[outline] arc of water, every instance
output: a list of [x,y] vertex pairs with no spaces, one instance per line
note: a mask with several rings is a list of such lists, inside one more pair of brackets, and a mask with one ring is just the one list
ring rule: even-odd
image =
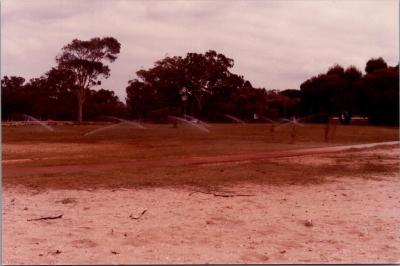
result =
[[39,120],[29,115],[23,114],[21,115],[26,118],[27,118],[27,119],[35,122],[48,130],[53,132],[54,130],[54,128],[53,128],[42,121]]
[[303,119],[302,118],[298,119],[295,117],[293,117],[291,122],[294,124],[304,127],[304,124],[302,123],[299,122]]
[[298,121],[301,121],[295,118],[289,119],[282,118],[279,120],[284,121],[286,122],[282,124],[277,127],[277,129],[293,124],[291,125],[298,125],[304,127],[304,125]]
[[236,117],[226,114],[225,113],[225,117],[226,117],[238,123],[244,124],[246,123],[242,120]]
[[288,123],[296,124],[297,122],[296,118],[288,119],[284,118],[280,118],[281,121],[284,121]]
[[261,115],[259,115],[259,117],[266,121],[270,122],[271,123],[275,123],[277,122],[273,120],[268,118]]
[[185,114],[184,117],[187,118],[191,119],[192,121],[190,122],[195,121],[196,121],[205,127],[210,127],[210,125],[192,116]]
[[206,128],[201,126],[195,123],[179,117],[173,116],[169,116],[169,117],[177,120],[188,124],[194,127],[198,128],[198,129],[208,133],[211,132]]
[[110,129],[111,128],[112,128],[122,125],[120,124],[124,124],[126,122],[121,122],[116,124],[115,124],[99,128],[86,133],[83,135],[86,136],[91,135],[95,133]]
[[305,121],[310,118],[320,117],[321,115],[325,115],[325,113],[321,113],[321,114],[314,115],[304,116],[299,118],[295,117],[294,117],[291,119],[286,119],[282,118],[282,120],[286,120],[290,122],[293,122],[301,124],[303,124],[299,122]]
[[142,129],[146,129],[145,127],[140,124],[140,123],[128,120],[122,119],[117,117],[109,116],[104,116],[105,118],[109,118],[114,119],[121,122],[124,122],[131,125]]

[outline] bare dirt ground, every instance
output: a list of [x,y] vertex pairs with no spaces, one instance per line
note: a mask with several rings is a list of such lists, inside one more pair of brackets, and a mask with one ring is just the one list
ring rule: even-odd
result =
[[[358,150],[334,153],[269,159],[270,163],[288,163],[305,166],[304,169],[325,165],[332,167],[355,167],[354,157],[363,162],[364,171],[332,171],[324,173],[325,178],[323,182],[304,184],[287,184],[275,185],[253,182],[240,182],[214,191],[212,186],[208,188],[191,186],[171,187],[153,186],[141,187],[97,188],[89,191],[82,189],[50,189],[40,190],[17,183],[8,184],[7,179],[3,180],[3,264],[35,264],[184,263],[400,263],[400,204],[398,160],[399,146],[391,146],[386,148]],[[212,163],[196,167],[213,168]],[[45,217],[61,217],[56,219],[36,220]],[[224,163],[229,167],[235,167],[236,163]],[[297,175],[306,178],[306,171]],[[268,160],[256,162],[261,166]],[[265,176],[275,174],[264,172]]]

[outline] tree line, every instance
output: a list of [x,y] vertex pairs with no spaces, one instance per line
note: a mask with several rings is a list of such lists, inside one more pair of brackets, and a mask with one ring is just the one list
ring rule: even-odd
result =
[[231,72],[235,61],[222,54],[212,50],[203,53],[188,53],[184,56],[168,56],[154,63],[153,67],[136,71],[137,78],[128,81],[126,103],[121,102],[112,90],[102,89],[94,91],[93,87],[101,85],[101,80],[110,76],[110,70],[107,64],[115,61],[120,51],[121,44],[111,36],[83,41],[76,39],[63,47],[60,54],[55,58],[56,66],[40,77],[26,81],[23,77],[11,76],[4,76],[1,81],[2,97],[2,120],[19,119],[19,114],[28,114],[43,120],[99,120],[106,116],[110,116],[156,122],[167,122],[170,115],[179,116],[188,115],[212,122],[221,122],[226,121],[225,113],[251,122],[261,118],[274,119],[295,117],[309,117],[311,122],[326,122],[329,116],[345,115],[349,120],[353,115],[367,117],[371,124],[399,125],[399,66],[390,66],[381,58],[372,58],[365,64],[365,74],[354,66],[344,67],[335,64],[324,73],[319,74],[308,79],[301,84],[299,89],[289,89],[281,91],[253,87],[251,83],[242,76]]

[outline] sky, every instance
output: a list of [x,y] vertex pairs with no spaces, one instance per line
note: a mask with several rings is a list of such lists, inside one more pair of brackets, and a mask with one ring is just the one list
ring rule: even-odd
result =
[[203,53],[211,49],[224,54],[236,62],[231,72],[242,75],[256,87],[279,90],[290,89],[299,89],[301,83],[312,76],[325,72],[336,63],[346,67],[353,65],[364,71],[365,63],[371,58],[382,57],[390,65],[397,65],[399,60],[399,4],[397,0],[248,0],[244,1],[234,0],[188,0],[184,1],[156,0],[141,1],[99,0],[2,0],[1,4],[1,75],[17,75],[28,79],[41,76],[56,65],[55,58],[61,51],[62,47],[75,39],[88,40],[93,37],[113,36],[121,43],[121,52],[117,60],[110,65],[112,75],[102,82],[101,88],[113,90],[123,102],[126,96],[125,89],[129,80],[136,78],[136,70],[152,68],[155,61],[162,59],[166,56],[184,56],[189,52]]

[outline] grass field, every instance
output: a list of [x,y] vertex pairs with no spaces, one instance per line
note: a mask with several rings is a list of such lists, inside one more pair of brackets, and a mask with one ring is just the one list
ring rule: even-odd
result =
[[[38,126],[8,127],[2,127],[3,147],[3,160],[30,158],[38,159],[65,155],[69,162],[77,160],[82,163],[89,162],[116,160],[126,158],[133,159],[199,156],[248,153],[264,151],[345,144],[378,142],[398,140],[399,134],[398,128],[392,128],[361,126],[337,126],[334,136],[330,142],[324,142],[324,131],[325,125],[306,125],[297,129],[297,135],[295,144],[290,144],[290,126],[276,129],[272,137],[270,130],[270,126],[266,124],[249,124],[245,125],[227,124],[211,124],[210,133],[206,133],[187,127],[173,128],[169,125],[157,125],[151,124],[146,126],[145,130],[122,126],[103,131],[96,134],[85,136],[85,133],[104,126],[105,125],[75,126],[56,126],[54,132],[47,131]],[[82,155],[86,159],[79,159]]]
[[[180,167],[138,165],[122,168],[96,170],[92,165],[119,163],[131,160],[152,159],[183,159],[187,158],[239,154],[250,154],[269,151],[282,151],[293,149],[397,140],[399,131],[395,128],[360,126],[337,126],[332,139],[327,143],[324,138],[324,125],[307,125],[297,128],[296,143],[290,143],[290,126],[277,128],[272,135],[270,131],[271,126],[267,124],[211,124],[209,134],[183,125],[177,128],[167,125],[146,124],[146,129],[139,129],[127,126],[114,127],[85,137],[85,133],[105,126],[103,125],[65,126],[56,126],[54,132],[50,132],[38,126],[3,127],[3,167],[11,166],[16,168],[69,165],[82,165],[75,172],[44,173],[40,178],[48,179],[49,185],[74,186],[73,180],[79,179],[81,184],[86,180],[86,186],[90,184],[100,186],[102,184],[114,186],[119,184],[142,185],[216,184],[228,182],[259,180],[275,183],[283,183],[292,182],[293,176],[300,171],[306,171],[308,178],[300,180],[302,182],[315,181],[314,177],[325,172],[345,171],[345,168],[332,167],[327,169],[322,166],[310,168],[282,163],[266,163],[261,165],[256,163],[238,164],[229,166],[219,165],[208,167],[178,166]],[[264,173],[275,172],[280,174],[266,180]],[[55,183],[53,177],[64,177]],[[9,182],[23,182],[20,178]],[[34,177],[35,173],[27,176]]]

